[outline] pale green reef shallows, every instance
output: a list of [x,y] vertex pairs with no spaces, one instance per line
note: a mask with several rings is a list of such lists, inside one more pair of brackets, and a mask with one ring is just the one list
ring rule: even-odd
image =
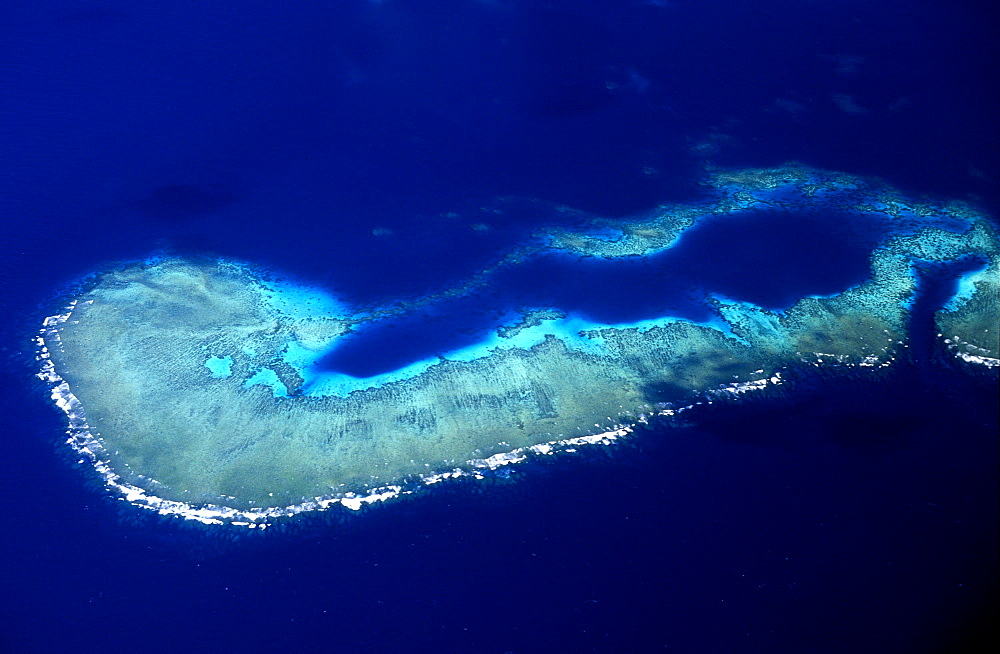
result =
[[[669,317],[635,324],[597,325],[552,307],[533,307],[518,324],[503,324],[481,344],[370,379],[315,373],[309,366],[361,321],[391,317],[436,300],[432,297],[379,311],[356,314],[323,291],[276,280],[273,274],[239,262],[161,258],[120,266],[87,279],[65,311],[46,318],[37,340],[40,377],[51,384],[53,399],[69,418],[68,444],[95,469],[109,488],[138,507],[206,523],[264,527],[281,518],[340,505],[355,509],[455,477],[482,477],[501,466],[626,437],[636,424],[683,410],[683,404],[666,405],[648,389],[674,389],[690,403],[779,385],[788,366],[823,365],[857,374],[862,369],[889,366],[905,345],[908,308],[915,285],[914,261],[948,261],[974,254],[986,264],[964,276],[954,297],[937,316],[940,335],[961,365],[992,369],[998,366],[1000,255],[997,232],[990,221],[965,205],[909,201],[883,186],[844,175],[788,165],[784,168],[720,173],[711,179],[715,199],[702,205],[661,206],[644,218],[627,221],[597,220],[585,231],[554,230],[537,235],[537,245],[520,249],[499,265],[512,265],[535,252],[557,249],[585,256],[642,256],[671,247],[683,231],[698,222],[765,207],[822,208],[893,219],[893,234],[871,253],[869,280],[834,297],[807,297],[780,314],[715,296],[718,319],[702,325]],[[486,270],[452,295],[490,283]]]

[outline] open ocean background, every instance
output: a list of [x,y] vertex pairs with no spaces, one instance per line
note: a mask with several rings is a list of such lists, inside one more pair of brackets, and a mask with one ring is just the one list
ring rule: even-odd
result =
[[[0,651],[19,652],[963,652],[991,631],[996,609],[998,442],[996,376],[964,376],[936,359],[927,338],[915,335],[919,361],[901,364],[879,379],[802,376],[787,395],[692,411],[685,428],[653,428],[621,446],[512,470],[513,483],[457,483],[344,520],[308,519],[296,533],[248,537],[154,520],[107,496],[62,447],[63,420],[35,379],[30,338],[70,282],[110,264],[153,253],[216,254],[274,267],[330,289],[351,303],[383,303],[449,288],[495,261],[543,225],[575,224],[581,215],[633,217],[661,204],[699,201],[706,169],[781,165],[787,161],[884,180],[908,195],[963,200],[998,216],[997,25],[992,3],[955,0],[654,0],[640,1],[330,0],[324,2],[0,2],[0,339],[4,462],[0,474]],[[847,287],[865,275],[850,247],[833,252],[776,224],[765,258],[790,272],[744,289],[780,306],[792,283]],[[591,289],[556,288],[597,315],[634,317],[644,302],[641,266]],[[359,351],[334,364],[368,374],[420,354],[401,348]],[[718,237],[700,244],[730,266],[741,242]],[[930,299],[947,297],[948,279],[931,273]],[[551,286],[557,261],[532,269]],[[533,293],[530,278],[510,287]]]

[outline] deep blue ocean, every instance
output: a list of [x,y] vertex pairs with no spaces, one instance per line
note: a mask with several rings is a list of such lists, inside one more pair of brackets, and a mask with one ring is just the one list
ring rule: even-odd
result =
[[[993,635],[998,573],[998,409],[996,375],[968,375],[944,361],[931,334],[931,313],[951,294],[955,272],[976,262],[925,268],[912,322],[914,356],[879,375],[796,372],[783,393],[694,408],[681,424],[651,426],[620,445],[513,468],[506,478],[446,485],[345,518],[340,514],[306,519],[288,532],[256,534],[158,520],[107,494],[63,446],[64,423],[35,373],[31,336],[81,276],[155,253],[220,256],[262,264],[329,290],[354,306],[384,306],[456,287],[533,237],[540,227],[574,227],[589,217],[645,216],[658,205],[704,201],[706,170],[777,166],[788,161],[882,180],[910,197],[959,200],[1000,216],[996,18],[991,3],[966,1],[792,0],[338,0],[274,3],[5,0],[0,5],[0,405],[3,421],[0,652],[83,652],[964,652]],[[706,222],[664,255],[611,262],[548,255],[497,275],[490,287],[419,312],[388,336],[376,322],[322,362],[330,369],[365,377],[469,344],[500,315],[519,307],[557,305],[601,322],[629,322],[667,313],[703,321],[711,310],[690,293],[650,294],[656,280],[683,280],[777,310],[806,294],[833,294],[863,281],[877,232],[838,241],[840,215],[788,216],[775,212],[724,230]],[[740,274],[763,259],[771,274]],[[751,259],[742,243],[761,243]]]

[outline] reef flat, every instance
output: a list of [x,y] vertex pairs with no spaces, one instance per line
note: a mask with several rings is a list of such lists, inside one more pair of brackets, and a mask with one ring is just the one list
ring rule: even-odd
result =
[[[660,207],[646,216],[624,220],[596,219],[583,228],[541,231],[517,251],[469,281],[443,293],[374,309],[351,307],[323,290],[280,279],[275,273],[238,261],[159,258],[121,265],[87,278],[67,308],[47,318],[37,338],[40,377],[51,384],[53,399],[69,418],[68,443],[93,465],[108,486],[137,506],[210,524],[267,525],[276,519],[339,504],[353,509],[453,477],[472,476],[526,459],[624,437],[640,422],[671,413],[705,395],[740,394],[780,383],[789,366],[825,365],[852,371],[889,366],[907,345],[910,310],[918,284],[914,264],[972,259],[979,263],[957,281],[952,298],[935,316],[940,338],[963,365],[995,369],[1000,361],[997,325],[1000,314],[1000,246],[995,225],[967,205],[910,201],[884,186],[844,175],[791,166],[777,169],[719,173],[708,182],[712,196],[702,204]],[[697,283],[684,290],[705,308],[700,318],[668,313],[622,322],[600,320],[568,306],[493,306],[500,319],[471,342],[364,378],[328,368],[321,361],[374,324],[389,324],[456,298],[472,296],[540,257],[556,254],[575,260],[643,260],[678,248],[706,223],[752,219],[759,211],[824,212],[845,242],[871,237],[863,281],[831,294],[800,296],[787,307],[769,308]],[[764,256],[738,273],[750,279],[767,276],[778,262]],[[650,280],[646,293],[655,294],[675,280]]]

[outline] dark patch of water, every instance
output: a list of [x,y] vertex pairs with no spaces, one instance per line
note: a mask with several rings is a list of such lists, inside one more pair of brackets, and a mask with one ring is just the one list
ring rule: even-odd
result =
[[366,377],[393,370],[415,361],[440,355],[480,341],[487,330],[496,327],[496,316],[513,314],[520,308],[553,307],[604,324],[626,323],[668,315],[698,321],[708,320],[714,315],[705,298],[714,293],[780,311],[804,296],[835,293],[865,281],[871,249],[884,233],[884,226],[877,220],[869,221],[829,212],[764,211],[713,219],[690,230],[674,248],[652,255],[607,259],[552,253],[537,256],[521,264],[501,267],[490,279],[487,286],[466,297],[449,299],[402,319],[390,319],[362,328],[347,338],[321,362],[321,368]]

